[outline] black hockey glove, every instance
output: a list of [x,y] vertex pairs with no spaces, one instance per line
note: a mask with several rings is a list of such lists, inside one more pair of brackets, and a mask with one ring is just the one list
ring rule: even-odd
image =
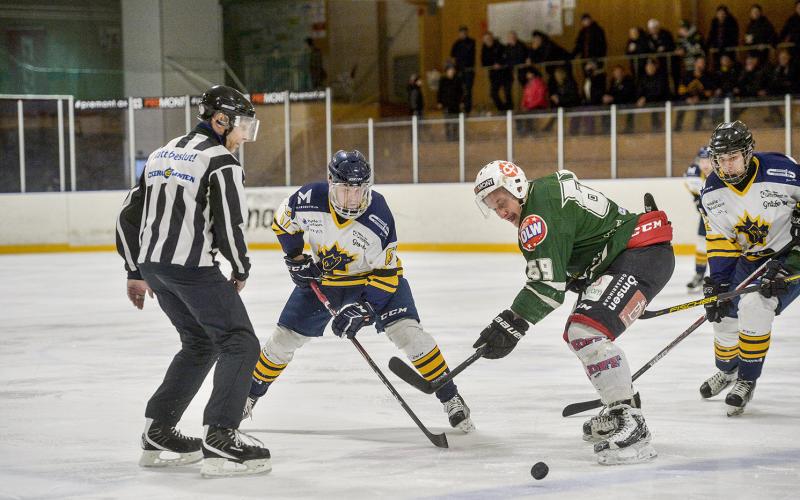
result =
[[342,307],[332,321],[332,329],[335,335],[340,337],[345,336],[352,339],[362,327],[370,325],[375,322],[376,316],[375,312],[371,305],[364,300],[348,304]]
[[292,280],[297,287],[304,288],[310,287],[310,281],[315,281],[320,282],[322,277],[322,272],[310,255],[302,254],[303,260],[296,260],[286,255],[284,259]]
[[[731,305],[730,301],[716,301],[704,305],[706,313],[706,319],[710,322],[721,322],[722,318],[728,314]],[[704,297],[710,297],[729,291],[729,283],[717,283],[710,277],[705,277],[703,283],[703,291]]]
[[704,211],[702,203],[702,199],[700,195],[693,195],[693,200],[696,206],[696,209],[702,214],[704,214]]
[[796,242],[800,241],[800,203],[797,203],[792,213],[791,218],[791,223],[790,234],[795,241]]
[[489,359],[498,359],[504,357],[510,353],[525,334],[529,327],[527,321],[515,315],[512,311],[507,309],[500,313],[481,333],[478,340],[473,344],[473,348],[479,348],[486,343],[488,347],[482,356]]
[[766,266],[766,270],[761,279],[761,283],[759,293],[766,298],[778,297],[788,293],[788,285],[784,279],[788,274],[781,264],[781,263],[775,260],[770,260]]

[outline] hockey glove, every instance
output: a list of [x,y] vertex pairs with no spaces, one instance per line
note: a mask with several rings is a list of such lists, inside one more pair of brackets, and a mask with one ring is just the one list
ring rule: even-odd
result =
[[512,351],[529,327],[527,321],[515,315],[512,311],[507,309],[500,313],[481,333],[478,340],[473,344],[473,348],[479,348],[485,344],[488,346],[482,357],[490,359],[498,359],[506,356]]
[[[721,322],[722,318],[727,316],[731,305],[729,301],[716,301],[704,305],[706,315],[706,319],[710,322]],[[710,297],[729,291],[729,283],[716,283],[711,277],[705,277],[703,283],[703,291],[704,297]]]
[[340,337],[345,336],[352,339],[362,327],[375,323],[376,315],[371,305],[364,300],[348,304],[341,308],[338,313],[333,319],[332,324],[332,329],[335,334]]
[[295,260],[288,256],[284,257],[285,262],[292,280],[297,287],[304,288],[310,287],[310,281],[315,281],[320,282],[322,277],[322,272],[309,254],[302,254],[302,260]]
[[784,279],[788,274],[779,261],[772,260],[767,263],[765,272],[761,279],[761,283],[759,293],[766,298],[778,297],[788,292],[788,285]]
[[792,212],[791,219],[791,223],[790,234],[795,241],[796,242],[800,241],[800,203],[797,203],[795,207]]

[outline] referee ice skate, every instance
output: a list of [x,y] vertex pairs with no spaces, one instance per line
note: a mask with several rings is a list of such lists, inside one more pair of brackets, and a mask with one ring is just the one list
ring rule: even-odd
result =
[[[243,169],[232,154],[242,142],[255,140],[259,124],[252,104],[240,92],[225,86],[214,86],[203,94],[199,109],[201,121],[189,135],[176,138],[151,154],[137,185],[128,194],[117,221],[117,248],[128,272],[127,293],[135,307],[142,309],[146,292],[157,297],[159,304],[179,333],[182,347],[172,361],[160,386],[147,404],[145,430],[142,436],[141,466],[183,465],[205,459],[202,469],[203,476],[262,473],[270,470],[270,454],[266,448],[243,442],[238,427],[250,384],[250,376],[261,349],[239,293],[244,288],[250,267],[244,235],[247,212]],[[216,361],[213,389],[203,417],[204,439],[183,436],[175,427]],[[223,276],[214,257],[218,250],[231,264],[233,270],[229,280]],[[178,453],[178,458],[169,459],[162,456],[163,451]]]

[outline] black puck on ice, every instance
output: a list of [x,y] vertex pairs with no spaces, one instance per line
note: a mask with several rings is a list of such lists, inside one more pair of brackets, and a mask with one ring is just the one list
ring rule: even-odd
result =
[[540,480],[547,476],[549,471],[549,467],[543,462],[536,462],[531,469],[531,474],[536,480]]

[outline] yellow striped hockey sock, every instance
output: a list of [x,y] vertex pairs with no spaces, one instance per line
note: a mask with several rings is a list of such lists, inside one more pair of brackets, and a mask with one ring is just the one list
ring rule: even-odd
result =
[[416,360],[412,360],[414,366],[421,375],[428,381],[432,381],[441,375],[448,371],[448,366],[437,345],[434,345],[433,349],[426,354]]
[[741,331],[739,333],[739,377],[745,380],[755,380],[760,376],[766,355],[769,349],[771,336],[771,332],[761,335],[751,335]]
[[729,346],[724,346],[715,341],[714,344],[714,349],[716,361],[716,367],[722,371],[729,372],[733,370],[738,366],[739,358],[739,345]]
[[[285,368],[286,368],[287,364],[276,364],[268,359],[263,352],[261,352],[259,358],[252,375],[254,380],[253,388],[259,387],[261,394],[258,394],[259,397],[264,394],[271,383],[275,381]],[[251,394],[253,393],[253,389],[251,387]]]

